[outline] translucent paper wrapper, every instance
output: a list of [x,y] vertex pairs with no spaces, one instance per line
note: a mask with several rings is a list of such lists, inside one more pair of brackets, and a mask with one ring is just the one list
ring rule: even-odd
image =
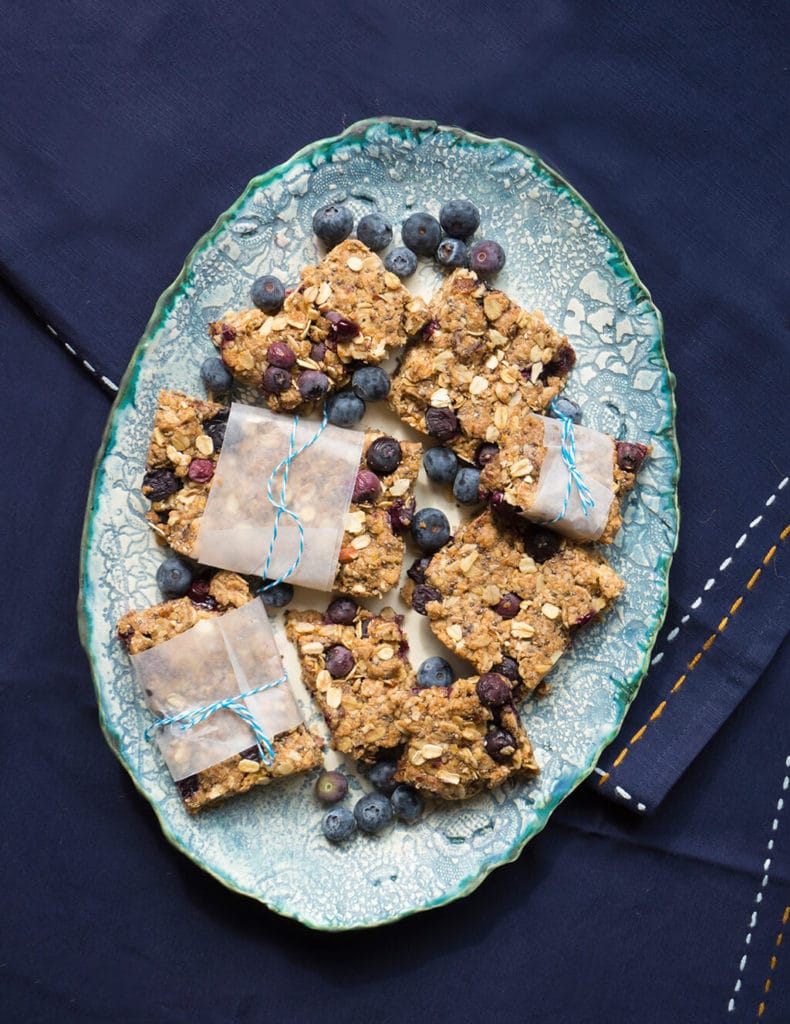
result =
[[[576,452],[575,464],[595,503],[586,514],[576,484],[572,481],[566,508],[562,518],[549,524],[558,532],[574,540],[591,541],[598,539],[604,531],[614,495],[612,439],[606,435],[574,424],[573,431]],[[527,513],[530,520],[549,522],[561,514],[568,490],[569,470],[562,456],[563,427],[561,420],[539,417],[543,420],[546,454],[542,463],[535,498]]]
[[[331,591],[337,568],[337,560],[344,532],[344,523],[359,467],[364,435],[360,432],[327,426],[314,443],[291,461],[288,470],[284,504],[300,519],[304,529],[304,549],[299,557],[299,533],[295,521],[285,513],[280,516],[272,556],[266,569],[274,528],[276,510],[266,494],[270,476],[280,462],[288,456],[295,419],[257,408],[233,403],[194,553],[200,563],[248,574],[279,578],[299,559],[288,581],[318,590]],[[293,449],[298,450],[314,436],[321,425],[316,421],[299,419]],[[279,471],[271,489],[276,502],[281,500],[283,471]]]
[[[236,697],[263,684],[280,679],[285,674],[262,601],[254,600],[240,608],[200,621],[187,631],[157,646],[132,656],[131,661],[149,707],[157,717],[167,717],[205,707],[219,700]],[[185,731],[178,722],[156,731],[157,742],[175,782],[203,770],[255,745],[255,737],[250,727],[231,711],[221,709]],[[270,689],[246,698],[243,702],[270,739],[299,725],[304,720],[286,681]]]

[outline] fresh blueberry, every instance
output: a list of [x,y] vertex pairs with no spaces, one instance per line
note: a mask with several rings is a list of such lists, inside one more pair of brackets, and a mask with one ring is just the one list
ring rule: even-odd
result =
[[430,557],[425,556],[415,560],[407,571],[407,576],[417,584],[423,584],[425,581],[425,573],[430,563]]
[[325,813],[322,822],[322,830],[325,837],[332,842],[340,842],[347,839],[356,831],[357,823],[353,813],[347,807],[333,807]]
[[346,777],[343,773],[336,771],[327,771],[322,773],[316,781],[315,792],[318,799],[323,803],[332,804],[336,803],[343,799],[348,792],[348,782]]
[[476,686],[476,691],[478,698],[483,705],[490,708],[499,708],[510,702],[512,698],[512,690],[505,677],[495,672],[488,672],[479,677]]
[[315,211],[312,222],[312,226],[314,234],[330,246],[342,241],[350,235],[353,228],[353,215],[348,208],[339,204],[331,203]]
[[476,504],[479,500],[479,492],[480,470],[472,467],[463,467],[458,471],[453,484],[453,493],[457,501],[463,504]]
[[368,778],[373,785],[381,792],[388,796],[392,793],[398,784],[394,779],[394,775],[397,769],[397,761],[388,759],[384,759],[377,762],[368,770]]
[[458,238],[445,238],[440,243],[436,250],[435,259],[441,266],[453,269],[467,266],[468,260],[468,250],[466,244]]
[[362,217],[357,226],[357,239],[373,252],[379,252],[387,248],[392,240],[393,234],[392,224],[381,213],[375,212]]
[[436,551],[449,541],[451,533],[448,519],[441,510],[434,508],[420,509],[415,515],[411,527],[411,536],[415,543],[425,551]]
[[514,738],[507,730],[500,728],[493,728],[487,734],[484,741],[486,751],[492,759],[499,763],[507,763],[512,757],[516,750],[516,742]]
[[327,347],[323,342],[311,343],[311,348],[310,357],[316,362],[320,364],[325,360]]
[[424,809],[424,801],[414,788],[405,784],[400,784],[393,791],[390,799],[394,812],[399,819],[407,823],[412,823],[419,819]]
[[447,408],[438,408],[430,407],[425,414],[426,432],[440,441],[448,441],[458,436],[459,432],[459,422],[454,410]]
[[380,496],[382,488],[380,479],[375,473],[369,470],[360,470],[356,477],[352,495],[352,501],[357,502],[371,502],[376,500]]
[[504,595],[494,608],[495,612],[505,619],[510,619],[516,616],[520,610],[521,600],[515,593],[509,592]]
[[521,682],[521,677],[517,662],[511,657],[507,656],[503,656],[502,661],[492,667],[493,672],[503,676],[512,682]]
[[497,456],[499,452],[499,448],[495,443],[481,442],[478,446],[475,452],[474,459],[475,465],[482,469]]
[[269,365],[264,373],[262,380],[262,390],[268,394],[280,394],[288,390],[291,385],[291,375],[285,368]]
[[647,455],[648,451],[647,447],[643,444],[618,441],[616,444],[616,451],[618,467],[626,472],[636,473]]
[[522,535],[526,551],[535,562],[542,564],[558,552],[562,542],[561,537],[552,531],[538,527],[533,527],[523,531]]
[[285,290],[281,280],[271,275],[267,275],[257,278],[253,283],[250,294],[253,304],[262,311],[268,313],[276,313],[281,307],[285,298]]
[[440,223],[447,235],[457,239],[465,239],[474,234],[480,223],[480,215],[478,210],[472,202],[464,199],[455,199],[444,203],[440,210]]
[[404,245],[418,255],[429,256],[434,254],[442,238],[442,229],[438,219],[425,212],[417,212],[408,217],[403,223],[401,233]]
[[390,377],[381,367],[373,366],[363,366],[356,370],[352,376],[351,387],[355,394],[360,398],[366,401],[381,401],[388,396],[390,389]]
[[385,436],[376,439],[370,444],[366,456],[366,463],[369,469],[380,475],[388,475],[394,472],[400,464],[402,459],[402,451],[400,443],[394,438],[389,436]]
[[266,354],[267,361],[270,365],[286,369],[290,369],[296,362],[296,355],[287,343],[283,342],[273,342],[269,347]]
[[413,610],[420,614],[427,615],[426,607],[427,603],[434,601],[441,602],[442,598],[441,594],[436,588],[425,583],[421,583],[414,587],[412,594],[412,606]]
[[439,656],[432,656],[423,661],[417,670],[417,683],[420,688],[441,687],[450,687],[456,678],[453,668],[446,660]]
[[201,364],[200,373],[204,385],[208,391],[218,394],[226,394],[230,389],[233,382],[232,376],[221,360],[215,357],[209,357]]
[[329,649],[326,657],[326,669],[333,678],[344,678],[354,668],[354,658],[352,652],[347,648],[342,645],[335,645]]
[[143,492],[149,500],[153,502],[163,500],[180,489],[182,484],[171,470],[163,469],[156,469],[148,472],[144,475],[142,486]]
[[339,597],[332,601],[327,608],[325,615],[327,622],[334,624],[339,624],[348,625],[353,623],[358,610],[358,606],[352,599],[345,597]]
[[492,240],[482,240],[473,246],[469,254],[469,267],[481,277],[492,276],[501,270],[505,264],[505,253],[500,244]]
[[169,556],[159,565],[156,575],[156,582],[161,592],[168,597],[180,597],[186,594],[193,582],[195,572],[182,560],[174,556]]
[[580,424],[582,419],[582,410],[578,403],[567,397],[558,397],[551,404],[551,413],[558,418],[570,418],[574,424]]
[[187,471],[188,477],[195,482],[202,483],[206,483],[213,477],[214,469],[214,463],[209,459],[204,459],[198,458],[191,461]]
[[315,370],[309,369],[301,372],[297,379],[297,386],[301,396],[306,401],[314,402],[319,401],[323,398],[329,387],[329,379],[323,372]]
[[427,450],[423,456],[423,465],[428,478],[434,482],[442,484],[449,484],[453,482],[458,471],[458,459],[456,455],[451,449],[439,446]]
[[381,793],[370,793],[360,798],[354,806],[354,816],[358,826],[362,831],[373,834],[380,832],[393,820],[393,809],[389,799]]
[[275,609],[284,607],[292,601],[294,594],[294,589],[292,585],[284,581],[269,586],[269,581],[265,581],[264,586],[267,589],[262,589],[261,594],[261,599],[266,607]]
[[365,402],[351,391],[347,390],[338,392],[328,398],[326,404],[327,417],[330,423],[340,427],[351,427],[360,421],[365,411]]
[[403,247],[395,247],[386,257],[384,261],[385,269],[394,274],[400,279],[404,279],[414,274],[417,268],[417,256],[410,249]]

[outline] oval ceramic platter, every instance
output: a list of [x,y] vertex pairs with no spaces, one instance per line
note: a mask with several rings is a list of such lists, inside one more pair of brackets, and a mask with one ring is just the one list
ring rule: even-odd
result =
[[[591,772],[603,747],[615,737],[640,681],[666,608],[668,572],[677,534],[674,380],[665,363],[660,317],[617,240],[569,185],[532,153],[504,139],[487,139],[429,122],[377,118],[356,124],[337,137],[315,143],[257,179],[194,248],[177,280],[161,297],[120,387],[99,454],[86,516],[82,554],[81,631],[94,673],[101,723],[110,745],[156,813],[167,839],[227,886],[311,927],[336,931],[376,925],[446,903],[471,891],[496,867],[512,860],[546,823],[557,804]],[[298,282],[300,268],[321,256],[311,229],[312,211],[331,200],[346,201],[356,217],[380,209],[397,227],[410,212],[425,209],[437,215],[441,201],[457,196],[472,198],[483,214],[478,237],[496,238],[507,250],[507,265],[495,282],[523,306],[541,309],[550,323],[568,336],[579,357],[565,392],[583,404],[585,425],[654,447],[626,508],[624,527],[606,556],[627,582],[626,593],[606,619],[582,633],[550,675],[551,695],[525,703],[521,712],[542,771],[535,782],[512,784],[464,803],[430,803],[419,824],[396,824],[376,838],[359,834],[335,848],[321,836],[321,810],[313,794],[316,773],[255,790],[193,819],[186,813],[155,745],[143,738],[150,719],[138,694],[128,659],[115,637],[115,623],[123,612],[161,601],[153,580],[164,553],[146,524],[140,486],[158,389],[164,385],[202,396],[199,365],[213,350],[205,328],[227,310],[247,307],[253,278],[272,271],[288,283]],[[422,617],[408,611],[406,621],[415,666],[430,653],[443,653]],[[470,516],[420,476],[417,503],[444,506],[453,525]],[[425,259],[407,286],[426,295],[438,285],[441,272]],[[292,681],[300,677],[279,613],[273,623]],[[369,406],[365,422],[409,434],[382,406]],[[297,591],[296,606],[325,608],[328,595]],[[324,732],[323,721],[302,689],[299,701],[312,727]],[[369,786],[348,764],[353,800]],[[381,603],[406,611],[397,591]]]

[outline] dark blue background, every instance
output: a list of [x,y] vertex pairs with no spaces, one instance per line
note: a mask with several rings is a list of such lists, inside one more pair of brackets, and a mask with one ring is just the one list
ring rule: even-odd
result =
[[[790,521],[785,401],[787,381],[787,6],[779,3],[457,3],[436,17],[414,2],[219,4],[172,2],[135,8],[100,3],[7,5],[0,20],[0,281],[5,502],[4,641],[0,646],[2,813],[0,836],[0,1015],[6,1021],[239,1022],[282,1019],[583,1022],[752,1021],[790,1018],[790,951],[776,944],[790,896],[790,825],[778,806],[789,767],[787,553],[778,535]],[[311,933],[224,889],[171,848],[100,734],[87,662],[78,644],[75,616],[80,531],[91,466],[109,408],[106,392],[42,325],[46,319],[101,373],[117,383],[160,292],[176,276],[187,252],[254,175],[286,159],[302,145],[377,113],[425,117],[529,145],[567,177],[618,235],[665,316],[668,359],[678,378],[682,534],[671,578],[673,603],[656,649],[668,652],[648,677],[623,735],[626,741],[654,709],[738,595],[747,593],[738,615],[603,788],[585,787],[571,797],[515,864],[500,869],[466,900],[373,933],[329,936]],[[744,587],[772,545],[778,549],[750,592]],[[642,818],[629,809],[639,794],[654,813]],[[705,600],[687,624],[680,623],[699,593]]]

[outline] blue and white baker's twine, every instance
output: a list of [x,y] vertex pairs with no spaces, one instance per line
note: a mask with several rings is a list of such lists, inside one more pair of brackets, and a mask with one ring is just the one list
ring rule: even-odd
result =
[[561,456],[568,471],[568,477],[566,491],[561,510],[557,516],[544,522],[548,525],[562,520],[566,514],[573,486],[577,488],[584,515],[588,517],[591,510],[594,506],[595,502],[589,489],[585,483],[576,463],[576,448],[574,432],[574,424],[571,417],[562,413],[553,399],[550,407],[553,414],[562,422]]
[[[326,409],[324,409],[322,421],[313,436],[299,448],[295,449],[299,417],[295,416],[290,438],[288,453],[272,471],[267,482],[267,496],[275,511],[272,535],[263,571],[264,579],[268,572],[277,539],[280,519],[283,514],[288,515],[296,525],[299,538],[296,557],[288,570],[275,580],[264,583],[258,593],[274,587],[291,576],[298,566],[304,553],[304,527],[298,515],[285,504],[286,492],[289,470],[294,460],[316,442],[325,429],[328,422]],[[274,748],[266,733],[250,710],[242,702],[247,698],[278,686],[287,680],[287,674],[275,681],[267,683],[235,696],[223,699],[193,710],[157,719],[145,730],[145,738],[149,740],[156,729],[179,723],[181,731],[186,731],[203,722],[219,710],[228,710],[235,714],[250,727],[254,735],[261,762],[270,766],[275,758]],[[276,477],[281,470],[283,475],[279,501],[275,499],[273,491]]]

